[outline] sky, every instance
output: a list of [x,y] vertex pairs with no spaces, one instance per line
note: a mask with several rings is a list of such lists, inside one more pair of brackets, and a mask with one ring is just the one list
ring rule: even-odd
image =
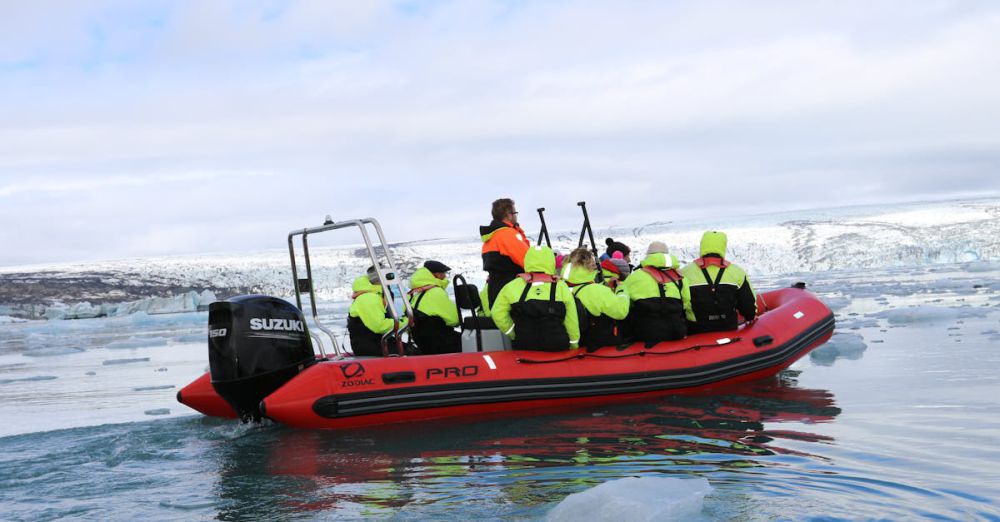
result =
[[[376,217],[391,241],[477,236],[495,198],[510,197],[518,202],[522,224],[532,234],[539,228],[535,208],[545,206],[550,229],[579,230],[579,201],[585,200],[596,227],[814,208],[1000,195],[1000,2],[975,0],[787,1],[265,1],[5,1],[0,22],[0,266],[284,248],[288,231],[333,220]],[[351,235],[330,241],[358,241]]]

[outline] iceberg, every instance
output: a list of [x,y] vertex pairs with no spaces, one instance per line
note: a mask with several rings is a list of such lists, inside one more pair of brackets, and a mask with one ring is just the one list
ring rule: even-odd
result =
[[569,495],[547,514],[546,520],[554,522],[562,521],[575,522],[582,520],[618,521],[687,520],[700,518],[704,499],[713,489],[705,478],[686,479],[663,477],[628,477],[607,482],[585,491]]

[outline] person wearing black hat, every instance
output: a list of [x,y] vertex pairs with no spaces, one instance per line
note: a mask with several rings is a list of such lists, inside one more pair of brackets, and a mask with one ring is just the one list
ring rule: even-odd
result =
[[428,260],[411,277],[409,296],[410,304],[414,312],[413,338],[421,352],[425,354],[454,353],[461,351],[461,336],[454,328],[459,324],[458,310],[448,295],[446,289],[449,283],[447,273],[452,269],[443,263],[435,260]]
[[622,252],[622,257],[627,263],[631,263],[630,256],[630,248],[626,245],[624,243],[618,242],[611,238],[606,239],[607,248],[605,254],[607,258],[614,258],[614,252]]

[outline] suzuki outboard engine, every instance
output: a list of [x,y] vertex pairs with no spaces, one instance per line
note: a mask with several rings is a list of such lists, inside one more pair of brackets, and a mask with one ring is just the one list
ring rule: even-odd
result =
[[244,422],[261,420],[260,401],[316,361],[309,334],[302,312],[294,306],[281,299],[262,295],[245,295],[213,303],[209,306],[209,360],[212,385],[218,394],[229,403]]

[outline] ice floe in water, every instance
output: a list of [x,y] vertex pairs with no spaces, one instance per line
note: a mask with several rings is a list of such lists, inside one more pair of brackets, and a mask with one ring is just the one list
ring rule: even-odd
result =
[[117,359],[105,360],[102,364],[106,366],[110,365],[127,364],[141,362],[148,362],[151,358],[146,357],[144,358],[135,358]]
[[662,477],[629,477],[603,483],[593,488],[568,496],[547,514],[546,519],[550,521],[610,520],[621,521],[683,520],[700,519],[704,499],[713,489],[705,478],[686,479]]
[[961,267],[964,271],[972,273],[978,273],[996,271],[1000,271],[1000,263],[995,263],[988,261],[977,261],[965,264]]
[[987,310],[969,307],[957,308],[951,308],[935,306],[915,306],[917,307],[902,308],[882,311],[871,315],[873,317],[885,319],[891,324],[904,324],[909,325],[932,324],[973,317],[985,317]]
[[31,382],[44,381],[55,380],[59,377],[53,376],[34,376],[30,377],[21,378],[5,379],[0,379],[0,385],[7,384],[22,382]]
[[22,354],[29,357],[43,357],[67,355],[86,351],[83,348],[73,347],[43,346],[45,347],[34,348],[28,349]]
[[148,391],[159,390],[172,389],[176,387],[173,385],[160,385],[156,386],[152,386],[138,387],[133,388],[133,391]]
[[4,315],[0,315],[0,324],[4,324],[21,323],[25,322],[27,320],[14,317]]
[[831,366],[839,358],[854,360],[860,359],[863,355],[867,347],[861,335],[855,333],[845,332],[836,332],[829,342],[812,351],[809,355],[811,360],[815,363],[822,366]]
[[164,415],[170,415],[170,408],[160,408],[158,409],[153,409],[144,411],[145,415],[155,416]]
[[164,338],[139,338],[134,337],[124,340],[116,341],[109,343],[106,347],[110,349],[129,349],[151,347],[164,346],[168,343],[168,339]]
[[207,338],[207,332],[197,332],[199,333],[184,334],[173,338],[173,341],[179,343],[196,343],[205,342]]

